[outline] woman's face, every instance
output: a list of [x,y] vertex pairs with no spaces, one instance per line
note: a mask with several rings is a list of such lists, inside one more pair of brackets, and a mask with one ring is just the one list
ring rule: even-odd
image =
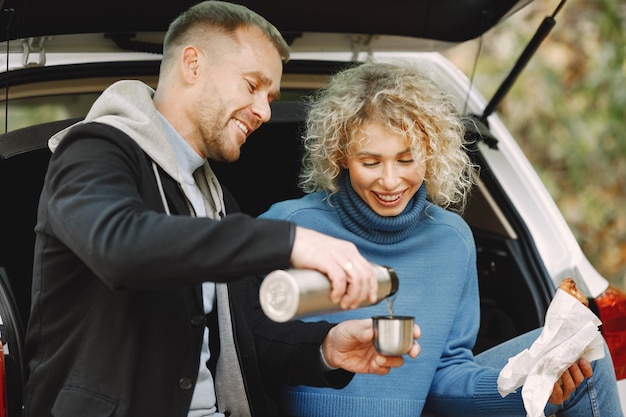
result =
[[377,122],[371,122],[366,124],[358,134],[364,136],[363,146],[354,155],[346,159],[345,163],[348,168],[352,187],[363,200],[371,207],[373,211],[382,216],[395,216],[401,213],[422,184],[426,169],[425,164],[415,161],[409,148],[406,137],[389,131],[381,124]]

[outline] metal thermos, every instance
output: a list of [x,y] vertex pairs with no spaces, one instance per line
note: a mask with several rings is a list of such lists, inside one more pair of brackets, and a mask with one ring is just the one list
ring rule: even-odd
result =
[[[340,311],[340,306],[332,302],[330,296],[331,285],[329,279],[323,274],[315,270],[297,269],[290,269],[286,270],[276,270],[268,274],[262,281],[259,294],[261,307],[266,315],[275,322],[284,322],[300,317]],[[378,296],[375,304],[397,292],[399,284],[397,275],[393,268],[372,264],[378,283]],[[372,305],[372,303],[366,302],[360,306]]]

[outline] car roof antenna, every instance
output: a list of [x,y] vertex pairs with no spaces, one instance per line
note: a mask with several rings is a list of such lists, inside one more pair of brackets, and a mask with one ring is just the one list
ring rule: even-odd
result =
[[530,59],[537,50],[541,43],[547,36],[556,23],[555,16],[562,8],[566,0],[561,0],[556,9],[551,16],[546,16],[539,27],[531,40],[524,50],[513,68],[487,105],[480,119],[484,124],[488,126],[487,118],[491,115],[497,106],[498,106]]

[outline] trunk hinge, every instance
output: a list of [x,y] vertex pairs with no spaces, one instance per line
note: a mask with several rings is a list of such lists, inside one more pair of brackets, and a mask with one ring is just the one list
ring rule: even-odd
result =
[[44,44],[46,39],[49,39],[49,37],[31,37],[23,40],[22,41],[23,52],[22,57],[22,65],[25,67],[40,67],[45,66],[46,61],[46,57]]
[[352,56],[351,61],[359,61],[359,56],[362,52],[366,52],[369,59],[372,55],[371,43],[374,35],[358,35],[350,37]]

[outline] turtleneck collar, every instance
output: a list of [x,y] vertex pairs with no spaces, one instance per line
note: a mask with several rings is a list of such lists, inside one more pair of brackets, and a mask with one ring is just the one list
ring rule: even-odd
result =
[[381,216],[373,211],[361,198],[351,186],[349,175],[347,171],[342,173],[339,179],[339,191],[330,198],[331,202],[337,209],[338,214],[344,226],[350,231],[374,243],[385,244],[390,244],[398,242],[408,237],[418,223],[418,219],[426,204],[426,189],[424,183],[410,201],[406,208],[398,216]]

